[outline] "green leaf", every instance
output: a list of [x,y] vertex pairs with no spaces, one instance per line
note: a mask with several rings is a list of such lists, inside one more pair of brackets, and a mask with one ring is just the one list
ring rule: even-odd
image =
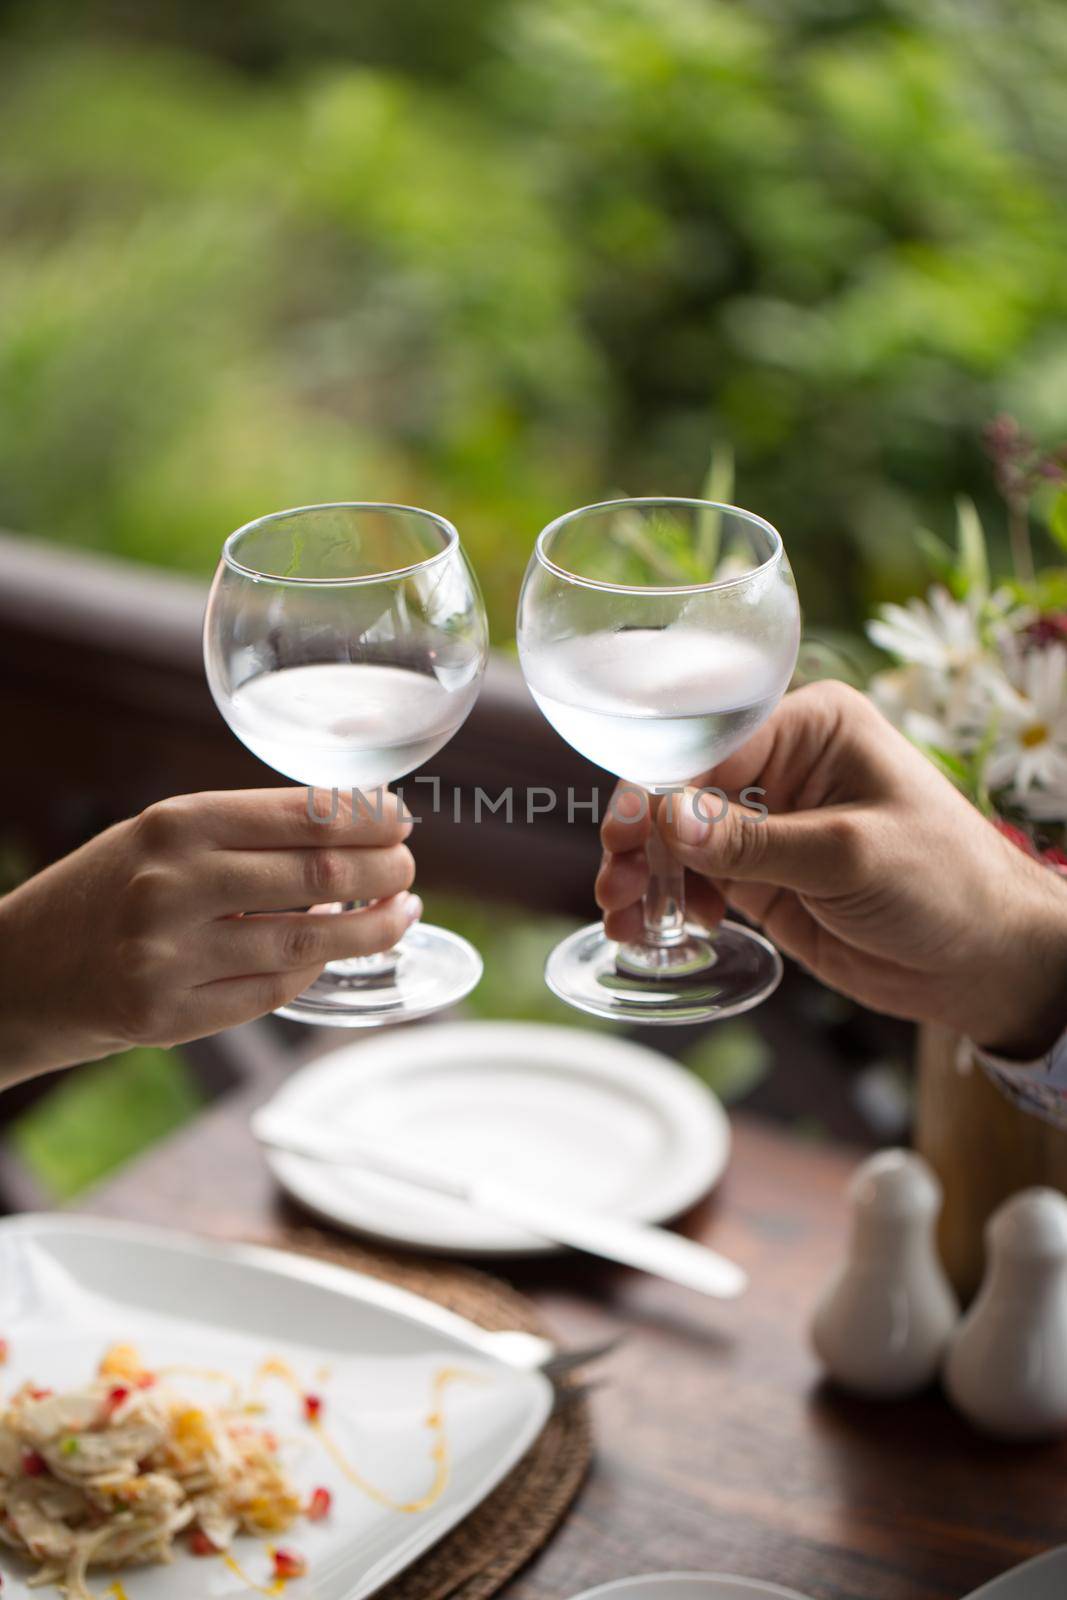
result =
[[[709,466],[698,498],[718,504],[732,504],[735,477],[733,448],[726,441],[719,441],[713,446]],[[716,510],[708,510],[700,514],[698,526],[698,549],[704,571],[711,578],[718,564],[721,540],[722,513]]]
[[969,497],[960,494],[956,501],[958,540],[957,546],[959,571],[963,582],[963,593],[983,602],[989,595],[989,570],[985,536],[975,505]]
[[1058,495],[1051,506],[1048,522],[1050,532],[1059,545],[1067,551],[1067,491]]
[[946,583],[950,582],[955,571],[955,558],[949,546],[939,537],[926,528],[920,527],[915,532],[915,542],[920,552],[934,576]]
[[823,629],[816,632],[805,632],[801,642],[794,674],[794,684],[798,685],[830,679],[844,682],[856,688],[865,688],[881,659],[875,649],[864,640],[842,631]]
[[670,585],[701,582],[691,551],[685,549],[680,538],[676,519],[665,517],[647,520],[637,511],[624,509],[614,514],[612,530],[616,543],[630,550],[642,563],[642,581]]
[[1017,589],[1018,597],[1023,601],[1034,605],[1041,611],[1067,610],[1067,570],[1061,567],[1044,570],[1038,574],[1033,585]]
[[974,775],[968,763],[958,755],[943,748],[923,743],[920,747],[930,760],[959,788],[970,795],[974,787]]

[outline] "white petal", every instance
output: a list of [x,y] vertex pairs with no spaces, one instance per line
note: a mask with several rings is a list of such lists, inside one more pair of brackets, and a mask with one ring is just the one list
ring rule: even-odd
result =
[[955,747],[955,742],[943,722],[922,712],[907,709],[904,714],[902,725],[904,731],[908,737],[917,743],[950,751]]
[[1013,782],[1017,769],[1019,753],[1018,746],[1005,742],[997,744],[986,760],[985,767],[985,781],[991,789],[999,789]]

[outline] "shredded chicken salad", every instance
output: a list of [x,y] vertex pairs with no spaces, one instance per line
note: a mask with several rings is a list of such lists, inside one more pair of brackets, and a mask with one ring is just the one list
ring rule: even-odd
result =
[[[328,1490],[316,1490],[305,1507],[280,1461],[278,1440],[254,1420],[263,1407],[231,1383],[219,1404],[193,1402],[172,1382],[184,1369],[144,1370],[133,1349],[119,1345],[106,1354],[94,1380],[61,1394],[25,1384],[13,1394],[0,1414],[0,1540],[38,1564],[30,1585],[57,1584],[70,1600],[94,1600],[87,1586],[87,1569],[171,1561],[179,1535],[194,1555],[225,1554],[238,1532],[268,1537],[286,1530],[299,1515],[316,1521],[330,1501]],[[304,1561],[292,1552],[272,1549],[273,1574],[278,1580],[301,1574]]]

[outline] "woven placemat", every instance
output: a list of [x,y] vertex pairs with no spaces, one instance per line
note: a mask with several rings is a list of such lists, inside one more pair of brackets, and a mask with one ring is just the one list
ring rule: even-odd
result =
[[[380,1591],[380,1600],[482,1600],[498,1591],[549,1539],[578,1492],[592,1458],[592,1435],[585,1400],[575,1396],[556,1408],[536,1442],[509,1475],[478,1508],[407,1571]],[[448,1262],[396,1255],[308,1228],[296,1228],[261,1236],[256,1242],[295,1250],[386,1280],[439,1303],[487,1330],[517,1329],[544,1335],[547,1331],[534,1305],[503,1282],[475,1269]]]

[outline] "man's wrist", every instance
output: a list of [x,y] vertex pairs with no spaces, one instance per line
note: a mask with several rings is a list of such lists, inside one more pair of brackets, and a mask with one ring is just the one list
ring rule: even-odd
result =
[[[968,1032],[973,1043],[988,1054],[1020,1062],[1032,1062],[1054,1049],[1067,1027],[1067,882],[1049,869],[1035,868],[1041,881],[1034,880],[1034,892],[1020,909],[1015,931],[1007,933],[995,978],[983,1000],[981,1017]],[[994,1010],[990,1010],[989,996],[1000,996]]]

